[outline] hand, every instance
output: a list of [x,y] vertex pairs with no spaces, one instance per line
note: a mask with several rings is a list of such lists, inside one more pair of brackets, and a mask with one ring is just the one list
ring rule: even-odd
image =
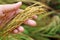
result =
[[[0,24],[2,19],[1,18],[3,18],[4,17],[6,13],[8,13],[7,16],[8,18],[5,19],[7,19],[10,18],[9,19],[13,17],[15,13],[16,14],[17,14],[21,12],[22,11],[24,10],[18,8],[23,4],[20,2],[13,4],[1,5],[0,5]],[[36,26],[36,22],[34,20],[28,19],[23,23],[28,25],[31,26]],[[20,26],[14,30],[13,29],[13,33],[23,32],[24,30],[23,26]],[[31,18],[36,19],[37,19],[37,16],[35,15]]]

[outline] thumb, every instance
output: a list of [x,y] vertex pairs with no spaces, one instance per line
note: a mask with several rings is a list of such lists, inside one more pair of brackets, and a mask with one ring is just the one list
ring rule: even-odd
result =
[[7,12],[11,11],[16,10],[22,5],[22,2],[18,2],[18,3],[13,4],[1,5],[0,6],[0,13],[2,11],[3,12]]

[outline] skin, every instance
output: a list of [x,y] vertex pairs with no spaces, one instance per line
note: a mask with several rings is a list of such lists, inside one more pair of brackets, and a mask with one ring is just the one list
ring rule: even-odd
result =
[[[0,18],[4,16],[6,14],[3,14],[8,12],[8,14],[11,14],[7,16],[12,17],[13,14],[17,14],[21,12],[22,11],[24,10],[20,9],[19,9],[22,4],[22,2],[17,2],[19,3],[12,4],[0,5]],[[30,26],[36,26],[36,22],[35,21],[31,19],[28,19],[23,23]],[[22,32],[24,31],[24,30],[23,26],[20,26],[11,32],[15,33]],[[31,18],[36,19],[37,19],[37,16],[35,15]]]

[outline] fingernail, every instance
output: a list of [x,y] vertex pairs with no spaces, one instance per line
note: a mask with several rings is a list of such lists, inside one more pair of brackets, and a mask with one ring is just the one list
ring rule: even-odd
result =
[[17,2],[19,3],[13,4],[15,9],[19,9],[19,8],[22,4],[22,2]]
[[19,2],[14,5],[18,6],[21,6],[22,4],[22,2]]
[[27,24],[31,26],[36,26],[36,22],[33,20],[29,20],[28,19]]
[[18,30],[21,32],[25,31],[23,30],[25,29],[21,26],[17,28],[19,29]]
[[18,30],[16,29],[12,32],[17,33],[18,33]]

